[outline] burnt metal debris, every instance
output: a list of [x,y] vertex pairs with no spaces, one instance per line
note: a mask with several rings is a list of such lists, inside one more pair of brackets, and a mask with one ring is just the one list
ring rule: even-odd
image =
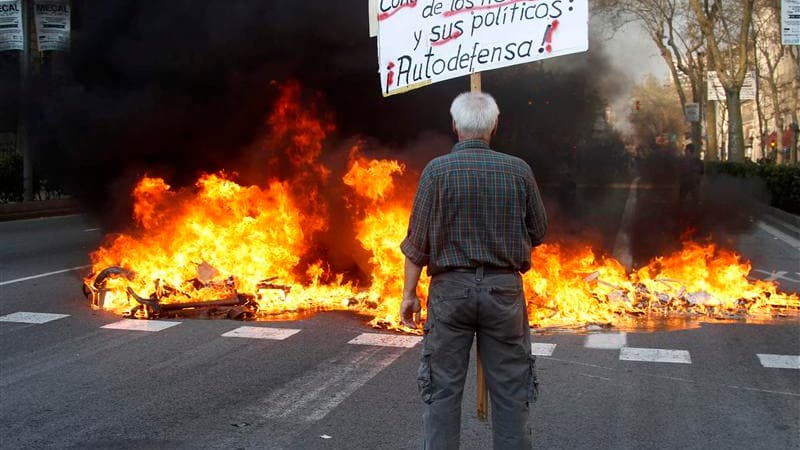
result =
[[[155,280],[153,292],[146,296],[141,295],[129,286],[125,290],[129,301],[133,300],[137,303],[129,310],[122,314],[126,317],[146,319],[153,319],[174,316],[188,310],[206,310],[207,315],[226,316],[233,319],[252,319],[258,312],[258,306],[255,295],[237,292],[235,280],[232,276],[221,282],[204,282],[196,277],[185,282],[188,289],[181,290],[167,284],[159,279]],[[131,271],[122,267],[112,266],[97,273],[92,282],[83,282],[83,293],[95,309],[103,309],[107,294],[113,290],[108,287],[109,280],[121,277],[132,280],[135,274]],[[256,290],[278,290],[287,295],[292,287],[275,283],[277,276],[259,281],[256,286]],[[199,291],[204,289],[212,289],[225,295],[225,298],[206,300],[195,300],[190,291]],[[182,298],[187,300],[175,302],[175,298]]]

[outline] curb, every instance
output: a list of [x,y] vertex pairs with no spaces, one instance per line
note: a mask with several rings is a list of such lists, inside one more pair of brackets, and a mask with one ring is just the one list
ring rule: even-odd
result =
[[46,217],[74,214],[81,213],[81,208],[79,202],[72,198],[23,202],[16,202],[0,204],[0,221],[8,221]]

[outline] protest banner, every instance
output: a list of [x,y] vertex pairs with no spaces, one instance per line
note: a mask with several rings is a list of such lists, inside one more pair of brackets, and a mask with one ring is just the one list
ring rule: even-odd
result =
[[588,0],[378,0],[378,39],[379,69],[383,96],[388,96],[436,82],[469,74],[588,50]]
[[13,50],[23,50],[24,46],[24,41],[22,13],[22,6],[20,0],[13,1],[0,1],[0,51]]
[[67,50],[69,47],[70,33],[70,4],[66,1],[37,1],[35,3],[35,19],[37,38],[37,46],[39,51],[62,50]]

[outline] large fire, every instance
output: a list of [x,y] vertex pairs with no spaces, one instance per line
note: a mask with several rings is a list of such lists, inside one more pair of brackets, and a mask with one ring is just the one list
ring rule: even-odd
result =
[[[192,188],[173,189],[161,178],[143,177],[133,191],[136,228],[127,234],[108,236],[105,244],[92,254],[93,272],[85,281],[90,290],[102,291],[101,308],[124,314],[142,313],[141,302],[188,306],[217,303],[246,304],[262,318],[293,312],[329,310],[351,310],[373,316],[372,325],[403,330],[398,318],[404,259],[398,247],[405,234],[417,174],[396,160],[366,158],[358,143],[349,150],[346,174],[334,179],[331,170],[320,161],[324,139],[334,128],[331,120],[302,105],[299,85],[288,83],[267,122],[270,134],[262,143],[270,158],[263,185],[241,186],[226,172],[203,175]],[[615,259],[598,255],[590,248],[552,244],[541,245],[533,253],[533,269],[523,276],[529,299],[529,316],[532,326],[574,326],[592,323],[620,324],[640,316],[766,316],[800,307],[798,295],[777,294],[775,283],[747,280],[751,265],[732,252],[687,241],[679,252],[653,261],[631,274]],[[352,237],[369,256],[362,278],[332,268],[319,248],[318,234],[328,230],[333,213],[324,190],[341,193],[343,204],[352,220]],[[271,173],[273,167],[289,167],[290,177]],[[423,278],[422,295],[429,280]]]

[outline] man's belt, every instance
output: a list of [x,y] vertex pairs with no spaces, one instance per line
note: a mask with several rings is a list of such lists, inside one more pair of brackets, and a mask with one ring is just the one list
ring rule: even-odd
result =
[[460,268],[462,267],[446,269],[444,272],[451,272],[474,273],[477,275],[487,275],[508,274],[512,274],[520,272],[516,269],[506,268],[502,268],[486,266],[481,266],[473,268]]

